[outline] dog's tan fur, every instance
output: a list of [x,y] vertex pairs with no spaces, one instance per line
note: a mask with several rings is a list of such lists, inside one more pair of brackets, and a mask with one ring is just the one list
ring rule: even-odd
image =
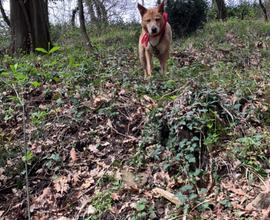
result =
[[[167,61],[169,57],[169,53],[170,47],[172,40],[172,33],[170,23],[169,25],[168,21],[165,27],[164,34],[158,34],[156,37],[152,30],[156,28],[156,34],[161,32],[164,25],[163,13],[164,11],[164,3],[161,3],[160,5],[154,8],[148,9],[144,8],[142,5],[138,4],[138,8],[140,12],[142,21],[141,20],[142,29],[141,34],[139,40],[139,55],[140,61],[143,67],[145,76],[152,76],[152,58],[154,54],[159,60],[161,69],[161,73],[166,73],[167,69]],[[147,47],[144,47],[141,42],[143,37],[145,33],[149,34],[150,39]]]

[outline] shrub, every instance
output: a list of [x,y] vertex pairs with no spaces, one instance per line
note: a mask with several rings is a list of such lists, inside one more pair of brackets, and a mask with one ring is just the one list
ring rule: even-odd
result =
[[207,13],[207,4],[205,0],[168,0],[167,3],[166,11],[168,12],[169,16],[169,20],[172,27],[176,35],[181,36],[188,34],[196,30],[201,26],[202,26],[203,22],[206,21]]

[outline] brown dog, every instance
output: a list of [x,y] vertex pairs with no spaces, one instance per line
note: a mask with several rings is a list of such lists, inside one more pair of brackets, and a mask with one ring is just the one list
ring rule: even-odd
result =
[[141,23],[142,27],[142,31],[139,40],[139,53],[140,61],[143,67],[145,76],[152,76],[152,56],[155,55],[159,59],[161,68],[161,72],[164,73],[167,71],[166,65],[169,55],[170,45],[172,41],[172,33],[170,24],[168,22],[168,15],[164,11],[164,2],[155,8],[147,9],[138,3],[138,8],[140,12],[142,20]]

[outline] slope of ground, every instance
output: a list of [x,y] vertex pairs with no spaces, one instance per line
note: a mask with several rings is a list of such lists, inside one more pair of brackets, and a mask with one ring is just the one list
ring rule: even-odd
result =
[[270,25],[261,21],[245,21],[232,20],[222,23],[207,23],[205,28],[191,37],[174,41],[169,62],[170,71],[169,75],[160,75],[156,67],[152,79],[144,79],[137,58],[137,42],[139,27],[116,26],[110,28],[104,33],[91,34],[96,50],[88,56],[79,39],[79,32],[75,30],[59,35],[58,43],[61,47],[42,55],[28,55],[18,58],[1,54],[0,85],[0,219],[27,219],[27,201],[25,179],[25,161],[28,165],[30,197],[30,212],[33,219],[188,219],[262,219],[268,217],[270,209],[269,195],[270,183],[268,177],[270,169],[269,133],[270,117],[269,107],[270,95],[269,77],[270,71]]

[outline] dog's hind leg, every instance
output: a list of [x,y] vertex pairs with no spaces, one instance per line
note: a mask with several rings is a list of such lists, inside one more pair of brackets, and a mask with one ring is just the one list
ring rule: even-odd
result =
[[164,74],[167,72],[167,61],[169,57],[169,52],[165,52],[165,53],[161,55],[163,56],[159,56],[160,65],[161,69],[161,73]]

